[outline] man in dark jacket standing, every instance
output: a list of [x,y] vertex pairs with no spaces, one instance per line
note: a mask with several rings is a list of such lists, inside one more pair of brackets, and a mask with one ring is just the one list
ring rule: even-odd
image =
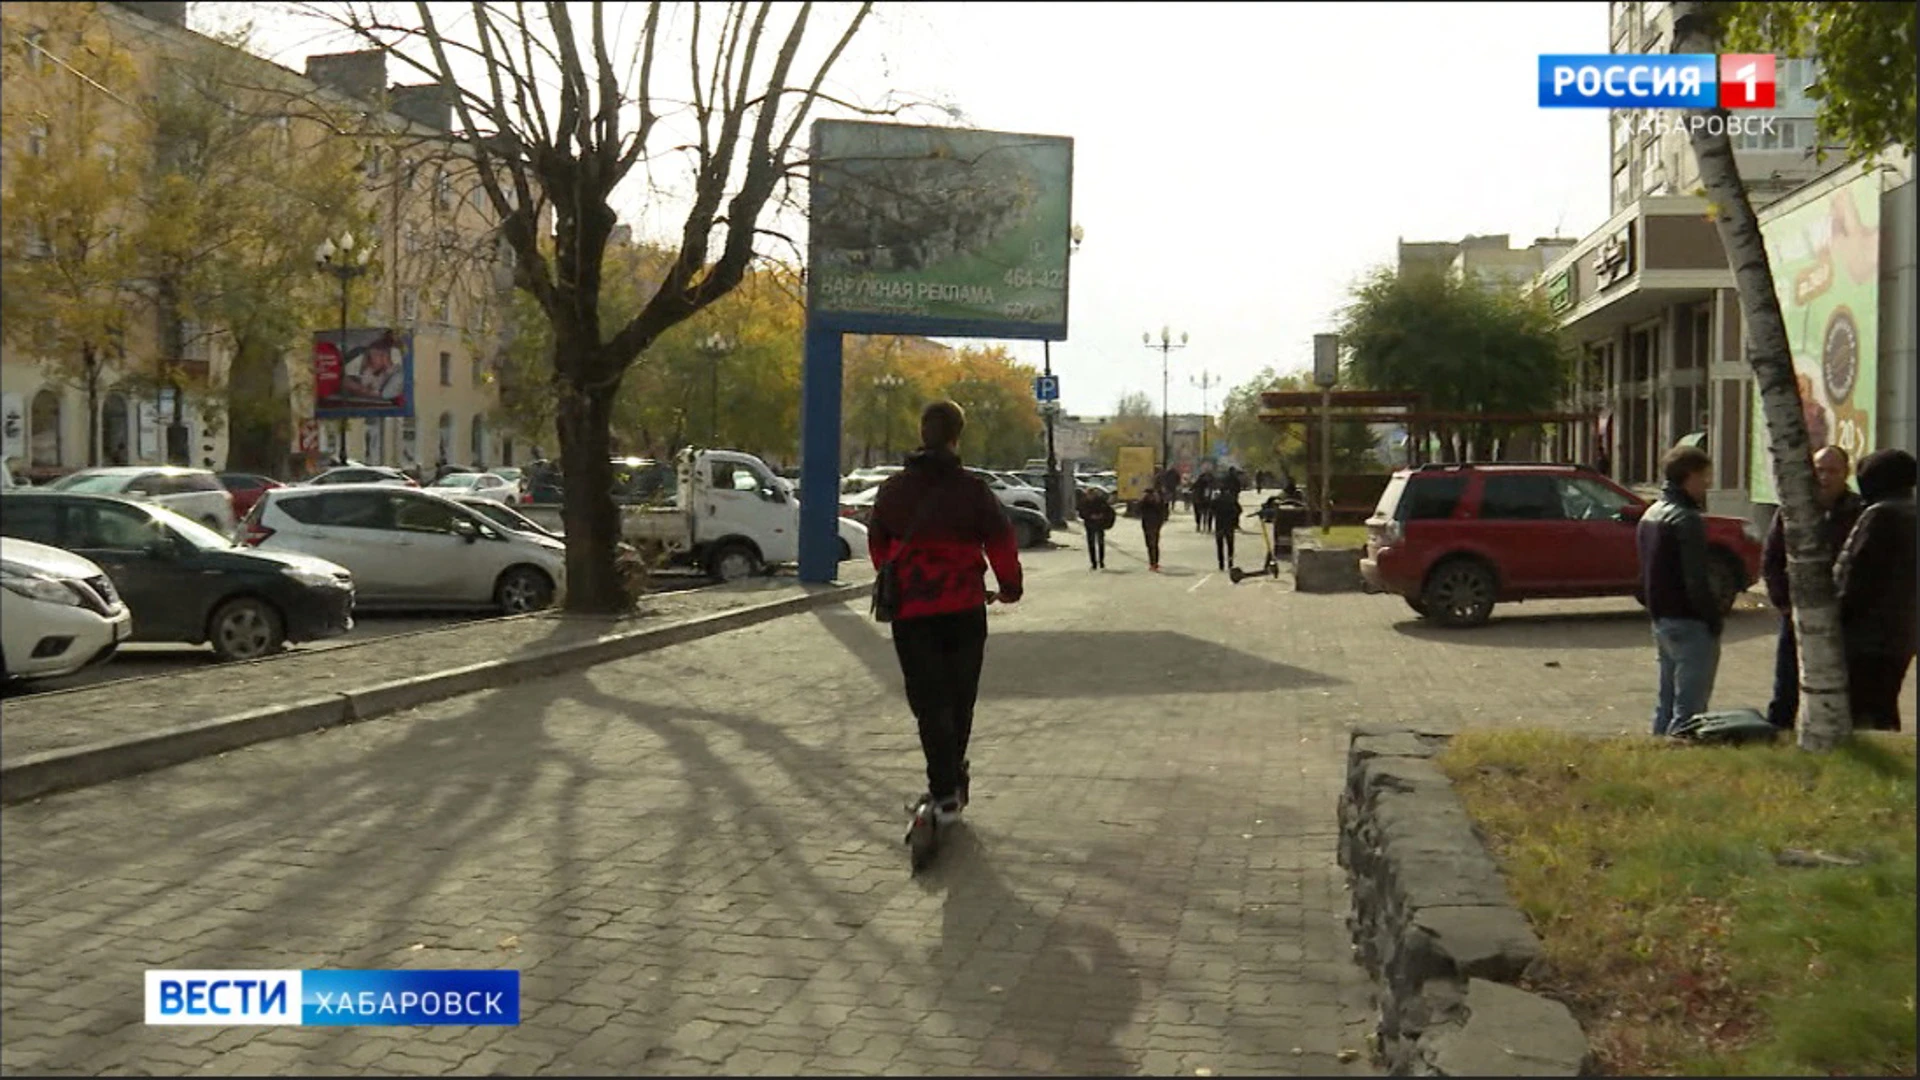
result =
[[1668,451],[1662,462],[1665,485],[1660,499],[1649,508],[1637,526],[1640,583],[1639,596],[1651,615],[1658,659],[1659,684],[1651,731],[1656,736],[1665,736],[1673,726],[1707,709],[1719,663],[1723,615],[1708,576],[1708,549],[1702,512],[1711,469],[1711,458],[1700,448],[1682,445]]
[[957,452],[966,417],[958,404],[942,400],[926,407],[921,420],[922,449],[909,456],[903,470],[882,484],[869,523],[869,554],[877,569],[893,562],[900,586],[898,612],[891,626],[909,705],[916,718],[925,759],[931,802],[942,825],[955,819],[970,798],[970,781],[967,754],[988,632],[985,572],[990,562],[1002,602],[1016,603],[1022,596],[1022,573],[1014,530],[999,500],[983,481],[965,471]]
[[1915,476],[1920,470],[1913,455],[1904,450],[1888,449],[1868,454],[1859,464],[1858,483],[1865,506],[1836,560],[1835,573],[1847,661],[1851,709],[1857,729],[1900,731],[1899,695],[1916,650],[1916,537]]
[[[1793,628],[1788,576],[1784,513],[1776,512],[1763,549],[1762,572],[1770,601],[1780,615],[1773,696],[1767,712],[1768,720],[1780,729],[1792,730],[1798,713],[1800,692],[1796,636]],[[1812,460],[1817,482],[1817,497],[1822,513],[1820,527],[1825,537],[1830,557],[1836,558],[1862,508],[1861,498],[1846,487],[1852,465],[1845,450],[1829,445],[1815,454]]]

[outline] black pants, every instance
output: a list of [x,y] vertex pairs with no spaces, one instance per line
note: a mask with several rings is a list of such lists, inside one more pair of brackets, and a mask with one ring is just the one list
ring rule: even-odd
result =
[[1862,730],[1901,731],[1900,692],[1913,658],[1912,654],[1884,654],[1849,651],[1847,655],[1850,706],[1855,727]]
[[1143,523],[1143,533],[1150,566],[1157,567],[1160,563],[1160,546],[1161,532],[1163,523],[1147,524]]
[[1094,569],[1104,567],[1105,550],[1105,530],[1087,526],[1086,530],[1087,548],[1091,565]]
[[956,795],[970,738],[988,631],[986,608],[971,611],[896,621],[892,625],[894,643],[904,679],[906,696],[917,723],[927,766],[929,792],[939,801]]
[[1215,529],[1216,549],[1216,554],[1220,570],[1224,570],[1234,564],[1235,540],[1235,528],[1223,524]]
[[1790,612],[1780,612],[1780,625],[1777,637],[1773,693],[1767,712],[1767,719],[1775,726],[1782,729],[1791,729],[1795,726],[1799,705],[1800,688],[1797,658],[1797,643]]
[[1204,531],[1208,523],[1208,506],[1202,497],[1196,494],[1193,498],[1193,508],[1196,531]]

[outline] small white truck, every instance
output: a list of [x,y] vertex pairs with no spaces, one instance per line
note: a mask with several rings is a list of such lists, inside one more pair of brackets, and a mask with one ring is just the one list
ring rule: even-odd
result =
[[[753,576],[779,565],[797,562],[799,555],[799,505],[792,486],[756,456],[740,451],[684,449],[676,460],[677,488],[671,504],[622,508],[622,534],[629,542],[660,545],[667,553],[669,565],[693,567],[722,582]],[[867,531],[860,523],[836,517],[842,562],[866,557]]]

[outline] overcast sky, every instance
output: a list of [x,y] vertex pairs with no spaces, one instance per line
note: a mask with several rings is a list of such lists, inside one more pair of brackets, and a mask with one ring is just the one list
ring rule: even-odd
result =
[[[1170,4],[888,3],[835,80],[872,103],[886,91],[958,105],[968,126],[1071,136],[1075,139],[1074,215],[1087,234],[1072,269],[1070,339],[1051,350],[1068,412],[1102,415],[1127,391],[1161,392],[1160,354],[1142,346],[1140,333],[1165,325],[1191,335],[1189,348],[1172,353],[1172,409],[1197,412],[1203,397],[1190,381],[1205,371],[1231,387],[1270,364],[1284,371],[1311,367],[1311,335],[1329,329],[1352,283],[1371,267],[1392,262],[1396,240],[1456,240],[1467,234],[1508,233],[1521,246],[1542,235],[1584,236],[1608,215],[1606,112],[1538,109],[1535,82],[1538,54],[1607,51],[1607,4],[1344,3]],[[273,58],[298,70],[305,54],[351,46],[317,39],[309,22],[262,17],[262,44]],[[1039,343],[1017,343],[1015,352],[1039,363]],[[195,25],[213,13],[196,3]]]

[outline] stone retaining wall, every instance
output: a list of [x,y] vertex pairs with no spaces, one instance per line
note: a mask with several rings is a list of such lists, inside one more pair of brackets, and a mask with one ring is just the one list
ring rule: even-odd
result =
[[1446,746],[1446,736],[1407,729],[1362,728],[1351,737],[1347,785],[1339,803],[1339,863],[1348,870],[1352,903],[1349,921],[1359,959],[1375,977],[1380,1013],[1377,1050],[1391,1076],[1569,1076],[1589,1074],[1594,1064],[1585,1036],[1564,1005],[1512,985],[1540,955],[1539,941],[1509,897],[1500,871],[1483,845],[1450,782],[1430,759]]
[[1319,543],[1320,533],[1312,528],[1299,528],[1292,532],[1292,558],[1295,591],[1307,593],[1343,593],[1364,591],[1364,582],[1359,572],[1360,548],[1322,548]]

